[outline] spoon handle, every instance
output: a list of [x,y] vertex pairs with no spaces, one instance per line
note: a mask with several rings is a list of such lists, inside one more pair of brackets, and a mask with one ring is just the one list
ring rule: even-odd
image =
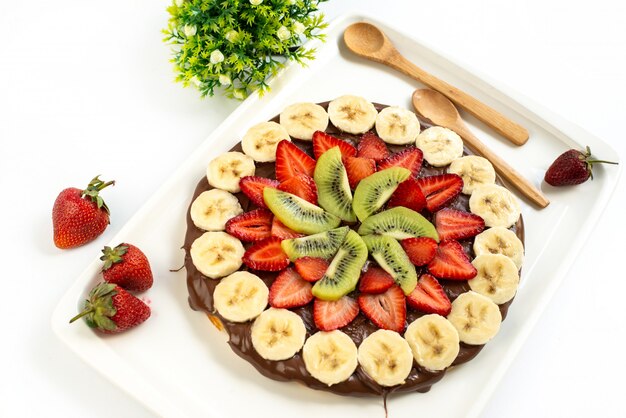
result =
[[455,87],[425,71],[408,60],[398,52],[388,57],[382,62],[394,68],[408,76],[443,94],[453,102],[467,111],[478,119],[482,121],[511,142],[517,145],[522,145],[526,143],[529,137],[528,131],[520,125],[514,122],[494,109]]
[[468,146],[478,154],[481,155],[492,163],[496,172],[514,187],[523,195],[539,207],[544,208],[550,204],[549,200],[531,183],[505,161],[492,151],[463,124],[448,127],[460,135]]

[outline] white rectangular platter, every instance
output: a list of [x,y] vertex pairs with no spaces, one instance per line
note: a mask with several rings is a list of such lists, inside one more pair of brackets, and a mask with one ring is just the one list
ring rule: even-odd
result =
[[573,188],[555,189],[542,182],[544,172],[556,155],[571,147],[591,146],[596,154],[617,162],[618,154],[603,142],[528,100],[487,80],[476,71],[458,65],[419,42],[370,17],[350,15],[334,21],[328,31],[328,42],[319,47],[317,59],[306,69],[292,64],[272,82],[272,92],[262,98],[252,96],[239,106],[121,230],[110,245],[124,241],[136,244],[149,255],[155,274],[155,285],[143,297],[151,302],[153,313],[148,322],[129,333],[103,338],[97,337],[85,326],[69,326],[67,320],[75,314],[78,304],[99,278],[100,261],[95,259],[62,298],[51,319],[54,331],[77,355],[158,415],[168,417],[189,417],[264,416],[301,418],[383,416],[382,400],[342,397],[309,389],[297,384],[275,382],[262,376],[229,349],[225,335],[218,332],[202,313],[192,311],[188,306],[185,270],[173,273],[169,269],[182,265],[184,254],[181,248],[185,232],[185,214],[195,187],[210,160],[237,143],[250,125],[274,117],[289,103],[301,101],[322,102],[347,93],[364,96],[371,101],[410,108],[410,96],[420,84],[387,68],[356,57],[347,51],[341,39],[344,27],[356,21],[367,20],[381,27],[400,51],[421,67],[473,95],[525,126],[530,132],[530,142],[519,148],[504,141],[468,115],[463,115],[477,135],[489,146],[546,193],[553,203],[541,211],[522,200],[522,210],[526,228],[526,256],[519,293],[499,334],[474,360],[451,371],[426,394],[409,394],[389,398],[389,416],[396,418],[413,416],[462,417],[474,417],[478,415],[550,299],[607,203],[616,185],[622,165],[606,171],[601,167],[596,168],[594,181]]

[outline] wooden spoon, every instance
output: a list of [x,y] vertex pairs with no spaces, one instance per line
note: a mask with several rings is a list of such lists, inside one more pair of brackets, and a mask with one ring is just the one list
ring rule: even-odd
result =
[[416,112],[436,125],[442,126],[452,130],[459,134],[470,148],[490,161],[498,173],[521,193],[538,206],[544,208],[549,205],[548,199],[536,188],[518,172],[483,144],[468,128],[462,119],[453,103],[442,94],[436,91],[428,89],[418,89],[413,93],[412,102]]
[[344,33],[344,41],[349,50],[360,56],[389,66],[422,83],[429,87],[442,93],[459,106],[463,108],[513,143],[517,145],[522,145],[527,142],[529,135],[526,129],[514,122],[495,110],[460,90],[428,73],[415,65],[402,56],[381,30],[371,24],[363,22],[358,22],[347,27]]

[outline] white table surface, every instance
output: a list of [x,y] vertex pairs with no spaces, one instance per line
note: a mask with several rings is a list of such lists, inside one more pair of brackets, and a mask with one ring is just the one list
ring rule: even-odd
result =
[[[0,309],[3,325],[0,366],[0,417],[62,416],[67,417],[153,417],[151,413],[79,360],[53,336],[49,323],[50,314],[60,297],[99,250],[238,103],[220,98],[200,100],[196,92],[174,83],[168,49],[161,41],[160,29],[166,25],[165,0],[95,2],[82,0],[12,2],[1,0],[0,9],[0,119],[0,202],[2,282]],[[593,2],[532,0],[416,1],[333,0],[322,7],[330,19],[351,9],[373,13],[451,56],[516,89],[606,140],[626,158],[626,2],[599,0]],[[626,291],[626,279],[620,258],[624,258],[626,182],[622,176],[617,192],[558,292],[484,411],[484,417],[626,417],[622,376],[626,369],[623,295]],[[52,245],[51,208],[58,191],[68,186],[84,186],[96,173],[119,184],[103,193],[112,211],[112,223],[100,239],[77,250],[61,251]]]

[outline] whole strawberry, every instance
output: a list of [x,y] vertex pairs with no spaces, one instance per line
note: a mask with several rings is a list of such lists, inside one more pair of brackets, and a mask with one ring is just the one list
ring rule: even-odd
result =
[[150,317],[151,312],[149,307],[142,301],[115,284],[105,283],[100,283],[92,289],[89,295],[89,299],[85,300],[83,311],[70,320],[70,324],[83,316],[88,326],[104,333],[111,334],[121,332],[140,324]]
[[106,187],[114,184],[114,181],[102,182],[97,175],[89,184],[86,189],[68,188],[63,190],[56,199],[52,210],[54,243],[58,248],[65,249],[81,246],[93,240],[103,233],[109,223],[109,209],[98,193]]
[[593,180],[592,171],[593,164],[598,163],[617,164],[616,162],[612,162],[592,159],[590,148],[586,146],[586,152],[572,149],[567,151],[559,156],[548,169],[545,175],[545,180],[549,185],[558,186],[573,185],[582,183],[591,177]]
[[103,254],[100,258],[104,263],[102,270],[104,280],[109,283],[116,284],[127,290],[139,292],[145,291],[151,287],[153,283],[153,275],[147,258],[143,252],[135,246],[127,243],[123,243],[113,248],[105,246],[102,252]]

